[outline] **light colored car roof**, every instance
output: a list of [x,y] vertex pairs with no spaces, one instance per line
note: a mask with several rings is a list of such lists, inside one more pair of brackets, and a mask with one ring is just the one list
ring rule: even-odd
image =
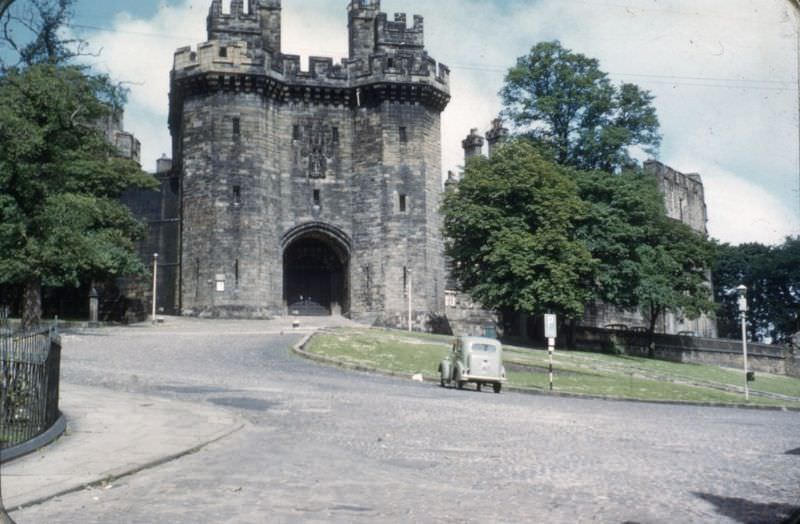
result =
[[498,346],[502,345],[500,341],[491,338],[471,336],[463,336],[459,337],[463,342],[470,343],[477,342],[475,343],[493,344]]

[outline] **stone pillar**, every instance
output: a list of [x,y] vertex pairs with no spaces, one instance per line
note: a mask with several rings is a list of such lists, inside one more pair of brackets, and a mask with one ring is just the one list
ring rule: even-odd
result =
[[99,295],[96,289],[92,286],[89,296],[89,319],[90,325],[95,325],[98,323],[99,313]]
[[484,142],[484,138],[477,134],[478,129],[474,128],[470,130],[470,134],[462,141],[462,146],[465,152],[465,163],[470,159],[481,155]]

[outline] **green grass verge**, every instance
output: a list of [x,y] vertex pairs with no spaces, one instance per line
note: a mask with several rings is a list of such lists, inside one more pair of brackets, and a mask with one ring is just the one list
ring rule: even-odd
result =
[[[738,404],[745,403],[740,389],[743,384],[742,371],[707,365],[684,364],[634,357],[571,351],[555,351],[554,363],[556,375],[555,390],[564,393],[662,401],[706,402]],[[425,377],[436,378],[438,363],[447,355],[452,337],[374,329],[342,329],[315,335],[305,350],[344,362],[399,373],[420,373]],[[548,389],[548,376],[544,370],[548,364],[548,351],[505,346],[504,359],[508,372],[509,385],[537,390]],[[800,407],[800,379],[757,372],[757,381],[751,384],[751,405]],[[774,398],[759,396],[758,392],[795,398]]]

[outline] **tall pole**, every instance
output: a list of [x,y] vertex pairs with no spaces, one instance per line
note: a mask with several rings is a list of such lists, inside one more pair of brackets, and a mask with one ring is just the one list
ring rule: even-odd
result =
[[748,402],[749,400],[748,360],[747,345],[746,316],[748,308],[746,295],[747,289],[745,285],[741,285],[736,288],[739,295],[738,303],[741,319],[743,357],[744,378],[745,390],[745,397]]
[[408,327],[408,331],[411,332],[413,331],[412,313],[412,272],[410,268],[407,271],[407,291]]
[[152,324],[156,326],[157,302],[157,283],[158,261],[158,253],[153,253],[153,277],[152,300]]

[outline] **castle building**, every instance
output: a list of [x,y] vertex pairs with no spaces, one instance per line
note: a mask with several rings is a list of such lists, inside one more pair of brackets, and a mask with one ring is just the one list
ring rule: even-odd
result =
[[449,69],[428,56],[424,46],[423,18],[415,15],[410,25],[404,13],[390,18],[380,10],[380,0],[352,0],[348,6],[349,56],[336,65],[331,58],[310,57],[308,70],[302,69],[300,57],[281,52],[281,0],[247,0],[231,0],[230,12],[223,12],[221,0],[213,0],[207,20],[208,42],[176,51],[171,79],[169,124],[173,140],[173,171],[180,184],[181,223],[179,272],[174,287],[181,314],[259,318],[292,314],[344,314],[358,320],[387,325],[405,325],[409,307],[420,328],[430,315],[443,313],[445,277],[439,208],[441,195],[441,114],[449,101]]

